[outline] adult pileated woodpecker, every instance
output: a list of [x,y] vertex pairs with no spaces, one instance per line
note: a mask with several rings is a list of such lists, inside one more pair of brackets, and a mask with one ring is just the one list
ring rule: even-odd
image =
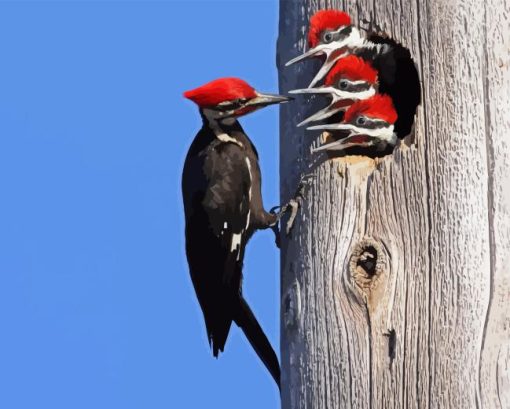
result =
[[335,10],[322,10],[311,16],[308,37],[310,49],[309,51],[289,61],[286,66],[310,57],[326,55],[324,63],[312,81],[309,87],[313,86],[325,76],[337,60],[349,54],[357,55],[370,62],[373,67],[378,72],[379,84],[379,92],[390,96],[398,113],[398,119],[395,125],[395,131],[398,137],[402,139],[411,132],[417,107],[421,100],[421,91],[418,73],[409,51],[404,47],[392,39],[372,33],[368,33],[366,38],[362,37],[358,29],[351,24],[350,18],[346,13]]
[[311,122],[323,120],[331,117],[340,112],[344,112],[356,101],[368,98],[376,94],[378,88],[377,75],[377,71],[366,61],[359,57],[350,54],[349,56],[340,58],[333,66],[327,75],[324,82],[324,86],[316,88],[310,88],[300,89],[289,91],[293,94],[325,94],[331,96],[331,103],[326,107],[307,118],[296,126],[302,126]]
[[359,147],[364,148],[374,147],[379,151],[384,151],[387,147],[392,147],[396,144],[397,138],[394,127],[398,117],[391,98],[387,95],[381,94],[377,94],[372,97],[367,99],[358,101],[352,105],[345,113],[343,121],[337,124],[326,124],[309,127],[308,129],[315,129],[330,130],[346,132],[347,136],[343,139],[324,145],[314,150],[315,152],[320,151],[329,151],[342,150]]
[[279,386],[280,370],[276,354],[242,294],[242,270],[245,247],[255,230],[273,227],[278,221],[279,215],[264,211],[261,193],[261,179],[257,151],[237,120],[241,116],[271,104],[286,102],[291,98],[259,93],[243,80],[235,78],[221,78],[193,90],[185,92],[184,96],[198,105],[204,124],[192,143],[186,158],[183,172],[182,185],[186,224],[186,251],[192,281],[204,316],[208,338],[215,357],[223,351],[232,321],[242,329],[252,346]]

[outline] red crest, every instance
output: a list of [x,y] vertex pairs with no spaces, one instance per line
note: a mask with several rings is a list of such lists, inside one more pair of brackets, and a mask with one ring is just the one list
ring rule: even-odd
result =
[[398,117],[391,98],[390,96],[382,94],[377,94],[372,97],[367,99],[358,101],[351,106],[346,112],[344,118],[344,122],[350,122],[359,115],[363,115],[371,118],[383,120],[391,124],[395,123]]
[[320,34],[325,30],[335,30],[342,26],[347,26],[351,25],[351,19],[347,13],[337,10],[320,10],[313,15],[310,19],[308,38],[310,49],[318,45],[320,41]]
[[354,81],[362,80],[374,85],[377,81],[377,71],[367,62],[361,58],[353,55],[351,55],[346,57],[339,59],[335,64],[326,77],[325,81],[325,85],[330,86],[337,82],[341,78],[345,78]]
[[227,101],[244,98],[250,99],[255,97],[256,95],[255,89],[242,79],[230,77],[232,78],[223,78],[217,79],[195,89],[184,92],[183,96],[195,102],[199,107],[203,108],[215,106],[222,102]]

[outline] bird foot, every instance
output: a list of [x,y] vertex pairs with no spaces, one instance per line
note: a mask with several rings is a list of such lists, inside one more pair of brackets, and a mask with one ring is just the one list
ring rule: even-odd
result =
[[275,243],[279,249],[280,247],[280,235],[279,222],[285,213],[290,212],[289,218],[287,221],[285,229],[286,235],[289,236],[293,228],[298,211],[302,204],[304,199],[306,188],[309,184],[309,180],[314,176],[310,174],[301,176],[297,189],[292,199],[284,205],[276,206],[270,209],[270,213],[277,216],[275,224],[270,227],[274,231],[275,237]]
[[281,242],[280,237],[280,233],[279,222],[286,210],[286,206],[277,205],[270,209],[269,213],[277,215],[276,216],[276,220],[273,225],[269,226],[273,231],[275,235],[275,244],[279,249]]
[[287,220],[286,227],[285,231],[287,236],[289,236],[293,228],[298,211],[302,204],[303,203],[306,190],[306,188],[310,182],[310,180],[314,176],[311,174],[307,174],[301,176],[298,186],[294,195],[292,199],[287,203],[285,211],[290,211],[289,219]]

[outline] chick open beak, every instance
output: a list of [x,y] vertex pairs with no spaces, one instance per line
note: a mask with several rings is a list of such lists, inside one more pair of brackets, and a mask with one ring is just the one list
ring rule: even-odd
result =
[[347,137],[319,147],[312,150],[313,153],[324,151],[332,151],[343,150],[353,146],[358,146],[362,143],[366,143],[369,142],[369,136],[363,135],[363,130],[357,127],[350,124],[338,123],[340,124],[327,124],[309,127],[306,129],[313,130],[328,130],[343,131],[347,132]]
[[324,151],[335,151],[344,150],[353,147],[368,147],[374,145],[376,138],[366,135],[354,135],[343,139],[312,149],[312,153]]
[[326,53],[326,59],[321,67],[315,76],[312,80],[308,87],[311,88],[315,86],[322,78],[324,78],[338,60],[348,54],[343,47],[338,47],[333,49]]
[[321,44],[317,46],[298,56],[288,61],[285,65],[287,67],[301,61],[306,59],[324,54],[330,47],[331,49],[330,45]]
[[309,127],[306,129],[311,130],[324,130],[341,131],[346,132],[347,136],[340,140],[322,146],[313,150],[313,152],[317,152],[327,150],[342,150],[347,148],[356,146],[361,147],[365,147],[377,145],[395,145],[397,139],[395,134],[393,125],[380,128],[364,128],[348,123],[341,123],[337,124],[327,124]]
[[343,123],[339,123],[337,124],[326,124],[311,126],[306,129],[309,130],[323,130],[344,131],[348,131],[349,135],[356,134],[365,134],[370,135],[370,129],[366,129],[358,127],[355,125]]
[[332,96],[332,103],[304,120],[297,125],[298,127],[303,126],[311,122],[323,120],[328,118],[341,111],[343,111],[352,104],[352,93],[343,92],[333,87],[323,87],[319,88],[308,88],[289,91],[292,94],[307,94],[311,95],[318,94],[326,94]]
[[347,50],[343,48],[345,45],[343,41],[342,43],[337,43],[321,44],[313,48],[301,55],[292,59],[285,64],[285,66],[289,66],[295,63],[308,58],[323,55],[327,56],[324,63],[315,76],[308,87],[310,88],[316,85],[329,71],[337,60],[347,54]]

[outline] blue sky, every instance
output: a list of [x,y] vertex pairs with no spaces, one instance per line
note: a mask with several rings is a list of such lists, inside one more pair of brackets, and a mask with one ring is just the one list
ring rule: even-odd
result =
[[[190,282],[183,247],[183,220],[180,190],[180,176],[186,151],[201,123],[195,106],[181,97],[183,91],[220,76],[240,76],[262,91],[277,91],[275,59],[278,5],[276,1],[198,2],[0,2],[0,407],[9,409],[216,408],[278,408],[277,389],[238,328],[233,326],[224,355],[215,361],[207,344],[202,316]],[[279,351],[279,268],[271,231],[258,233],[248,247],[245,266],[245,293],[275,348]],[[268,208],[278,203],[278,108],[272,107],[247,117],[241,122],[258,147],[264,180],[263,194]]]

